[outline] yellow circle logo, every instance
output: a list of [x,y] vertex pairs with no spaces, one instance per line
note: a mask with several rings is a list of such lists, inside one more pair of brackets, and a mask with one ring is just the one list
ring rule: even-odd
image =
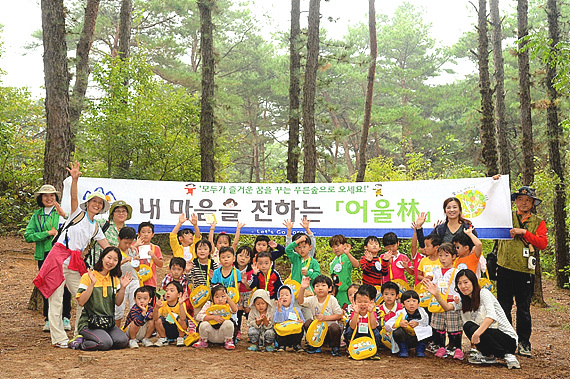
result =
[[482,214],[486,206],[486,198],[484,194],[477,190],[468,190],[456,196],[462,202],[463,215],[467,218],[473,218],[477,217]]

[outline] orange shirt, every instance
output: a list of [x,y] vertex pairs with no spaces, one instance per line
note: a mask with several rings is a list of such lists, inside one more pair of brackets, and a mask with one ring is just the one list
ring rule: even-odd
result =
[[459,258],[459,256],[455,261],[453,266],[459,269],[468,269],[472,271],[473,273],[477,274],[477,270],[479,262],[479,259],[476,254],[472,252],[468,255],[464,257]]

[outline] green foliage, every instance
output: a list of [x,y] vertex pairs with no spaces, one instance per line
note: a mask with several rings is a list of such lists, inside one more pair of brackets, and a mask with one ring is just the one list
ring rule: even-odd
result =
[[155,78],[150,66],[143,55],[135,55],[124,61],[117,58],[105,58],[100,65],[96,65],[93,76],[105,96],[92,104],[91,112],[84,116],[85,127],[79,136],[81,141],[79,154],[83,160],[89,161],[95,175],[117,178],[148,179],[153,180],[195,180],[200,177],[199,170],[199,104],[198,97],[172,85],[166,84]]
[[45,122],[41,103],[32,100],[29,92],[25,90],[11,87],[0,87],[0,222],[2,226],[0,233],[6,233],[22,229],[26,224],[33,209],[38,206],[34,202],[33,192],[41,183],[43,164],[44,143],[41,137],[45,131]]

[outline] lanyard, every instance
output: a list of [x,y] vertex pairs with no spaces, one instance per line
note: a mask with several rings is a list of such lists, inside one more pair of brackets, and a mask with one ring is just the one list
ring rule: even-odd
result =
[[265,279],[265,289],[267,292],[268,288],[269,281],[271,274],[271,269],[270,267],[268,273],[266,277],[264,275]]

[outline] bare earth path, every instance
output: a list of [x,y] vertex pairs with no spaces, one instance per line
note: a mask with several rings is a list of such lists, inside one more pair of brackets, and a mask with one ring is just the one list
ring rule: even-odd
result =
[[[241,378],[334,378],[363,377],[378,378],[382,377],[445,378],[567,378],[570,374],[570,323],[569,312],[570,304],[569,291],[555,289],[551,281],[545,280],[545,298],[550,307],[546,309],[532,308],[534,327],[532,342],[534,358],[520,358],[522,370],[508,371],[505,366],[479,367],[449,359],[441,360],[430,355],[424,359],[411,358],[406,360],[393,357],[386,351],[381,351],[381,361],[351,361],[345,356],[341,358],[332,358],[328,349],[324,349],[324,353],[311,356],[305,353],[254,353],[246,350],[248,344],[244,341],[238,343],[236,350],[229,352],[218,346],[202,350],[184,347],[144,348],[104,352],[85,352],[53,348],[50,343],[49,334],[42,332],[43,318],[40,313],[27,310],[27,302],[32,289],[32,281],[37,272],[37,265],[33,258],[33,245],[25,243],[21,237],[0,237],[0,246],[0,378],[166,378],[176,377]],[[464,337],[464,348],[469,345]]]

